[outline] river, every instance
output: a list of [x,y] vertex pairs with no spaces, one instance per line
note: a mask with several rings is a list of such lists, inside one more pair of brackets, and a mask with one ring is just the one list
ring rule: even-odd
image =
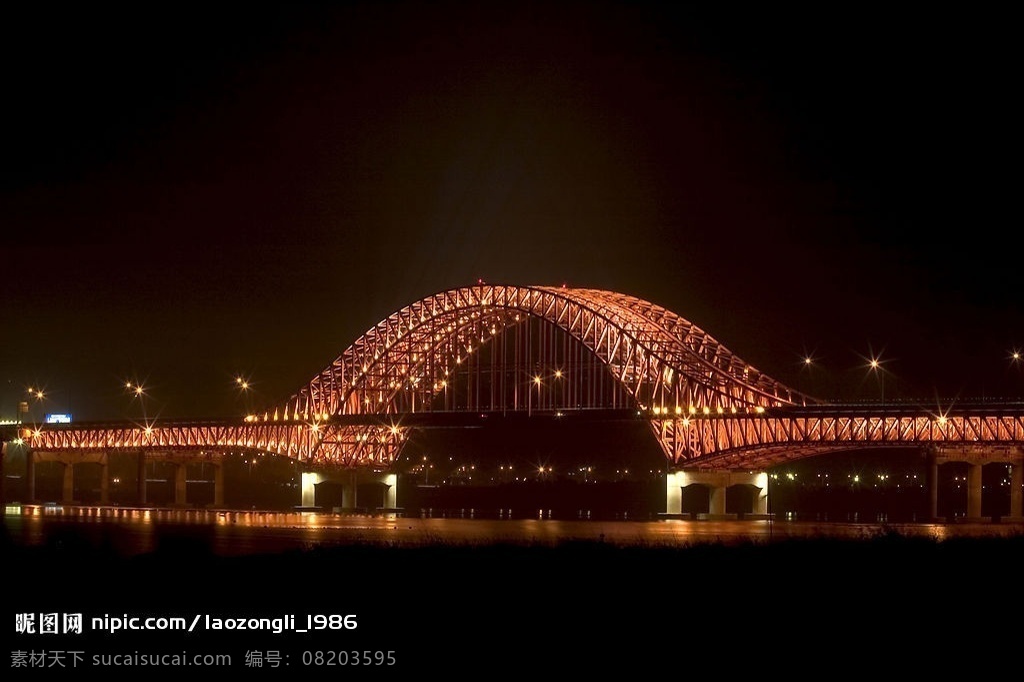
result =
[[355,545],[417,547],[421,546],[556,545],[578,542],[601,542],[619,546],[676,548],[705,543],[725,544],[762,543],[793,539],[869,539],[888,534],[937,540],[971,537],[1004,537],[1024,533],[1024,524],[983,522],[971,523],[865,523],[762,519],[742,520],[698,520],[667,518],[552,518],[539,509],[531,515],[508,512],[485,515],[472,509],[439,511],[418,509],[415,513],[354,514],[333,512],[134,508],[101,506],[7,505],[4,520],[6,531],[15,546],[43,547],[62,543],[83,550],[108,551],[120,556],[134,556],[152,552],[172,544],[202,548],[216,556],[264,555],[289,551]]
[[[1000,652],[1015,647],[1023,604],[1017,584],[1024,557],[1021,523],[861,523],[784,520],[588,519],[509,514],[479,518],[473,510],[387,514],[9,505],[3,514],[6,617],[22,625],[31,617],[81,615],[86,626],[82,634],[45,635],[16,631],[10,656],[42,666],[55,653],[81,652],[80,668],[104,668],[103,677],[138,680],[143,660],[219,660],[233,672],[277,665],[279,676],[345,674],[356,656],[375,680],[388,672],[446,678],[562,670],[591,675],[650,675],[670,666],[721,666],[724,675],[751,664],[783,666],[788,674],[822,675],[821,660],[856,668],[876,659],[880,646],[889,652],[889,664],[931,667],[934,672],[1002,670]],[[966,632],[985,633],[986,654],[938,649],[921,659],[913,638],[926,633],[931,646]],[[197,630],[134,629],[126,623],[171,623],[175,618]],[[120,676],[109,667],[121,660]]]

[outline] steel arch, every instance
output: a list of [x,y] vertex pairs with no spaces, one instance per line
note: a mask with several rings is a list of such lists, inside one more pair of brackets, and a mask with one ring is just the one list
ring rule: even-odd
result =
[[[396,459],[405,440],[405,432],[396,426],[331,423],[334,418],[355,415],[392,416],[434,410],[456,366],[481,347],[529,319],[539,320],[579,341],[600,362],[628,396],[629,405],[611,405],[592,400],[575,405],[577,409],[627,407],[669,415],[758,412],[764,408],[806,403],[812,399],[778,382],[737,357],[704,330],[663,307],[635,297],[604,290],[581,288],[484,284],[439,292],[396,311],[359,337],[346,351],[278,408],[258,418],[264,421],[300,419],[317,427],[310,459],[349,464],[365,462],[387,465]],[[652,421],[652,429],[667,457],[675,462],[700,455],[700,441],[689,436],[676,419]],[[524,410],[524,406],[513,399],[500,404],[502,410]]]

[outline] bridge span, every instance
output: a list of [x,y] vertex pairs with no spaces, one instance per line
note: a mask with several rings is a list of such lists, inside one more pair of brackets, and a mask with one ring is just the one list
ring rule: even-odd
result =
[[679,513],[682,486],[703,485],[712,488],[709,516],[724,514],[724,488],[744,484],[758,489],[753,515],[767,513],[766,470],[783,462],[843,450],[882,447],[912,447],[927,451],[935,465],[964,460],[979,471],[969,477],[969,510],[980,512],[980,467],[987,461],[1012,464],[1011,518],[1022,518],[1024,402],[957,401],[946,406],[908,403],[838,404],[794,390],[737,357],[715,338],[676,313],[631,295],[585,288],[481,284],[435,293],[392,313],[358,338],[337,358],[286,400],[234,420],[174,420],[33,425],[21,424],[3,446],[26,448],[29,461],[58,461],[65,465],[65,490],[75,463],[104,463],[111,452],[134,452],[141,462],[157,457],[182,464],[201,458],[217,467],[222,452],[242,449],[290,458],[305,468],[303,505],[309,505],[313,482],[327,476],[380,477],[387,491],[382,508],[395,506],[394,469],[412,430],[466,426],[497,416],[524,418],[524,428],[545,420],[643,420],[665,456],[667,515]]

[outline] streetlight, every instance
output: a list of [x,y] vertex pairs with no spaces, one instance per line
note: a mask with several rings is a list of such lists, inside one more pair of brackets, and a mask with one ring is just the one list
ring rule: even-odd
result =
[[141,407],[143,420],[147,420],[146,408],[144,398],[148,395],[144,386],[138,382],[126,381],[124,387],[126,392],[131,396],[131,400],[138,399]]
[[869,356],[866,358],[868,371],[875,374],[879,382],[880,390],[881,400],[884,404],[884,379],[885,371],[881,357],[882,353],[875,354],[869,350]]
[[884,404],[884,376],[881,370],[879,360],[873,357],[870,361],[869,366],[872,371],[876,373],[879,381],[881,400]]
[[[30,397],[34,399],[34,404],[41,404],[45,397],[45,392],[40,388],[27,387],[27,391]],[[31,413],[29,413],[30,420],[32,417]],[[38,421],[42,422],[42,417]]]
[[802,375],[805,371],[808,375],[807,384],[810,392],[814,392],[814,376],[816,364],[812,353],[805,353],[801,358],[800,363],[801,367],[800,371]]
[[252,412],[251,390],[252,386],[251,382],[240,374],[235,377],[235,384],[245,399],[245,408],[246,416],[249,416]]
[[[541,376],[537,375],[532,378],[533,385],[537,387],[538,403],[538,409],[541,405],[541,391],[542,381]],[[528,416],[530,416],[532,412],[532,388],[528,393]]]

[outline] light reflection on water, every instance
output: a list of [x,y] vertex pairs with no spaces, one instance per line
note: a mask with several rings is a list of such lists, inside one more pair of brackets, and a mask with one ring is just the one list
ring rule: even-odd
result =
[[131,508],[104,506],[7,505],[3,525],[14,545],[43,546],[63,542],[130,555],[152,552],[170,540],[191,542],[217,555],[267,554],[291,550],[357,544],[400,546],[526,544],[556,545],[576,541],[599,541],[624,546],[679,547],[702,543],[761,543],[792,538],[868,539],[886,533],[943,540],[955,537],[1021,535],[1024,525],[1007,523],[857,523],[758,519],[742,520],[698,520],[680,519],[606,520],[553,518],[544,510],[517,517],[510,509],[484,518],[473,510],[459,510],[459,514],[435,516],[432,510],[422,510],[420,514],[352,514],[306,511],[271,511]]

